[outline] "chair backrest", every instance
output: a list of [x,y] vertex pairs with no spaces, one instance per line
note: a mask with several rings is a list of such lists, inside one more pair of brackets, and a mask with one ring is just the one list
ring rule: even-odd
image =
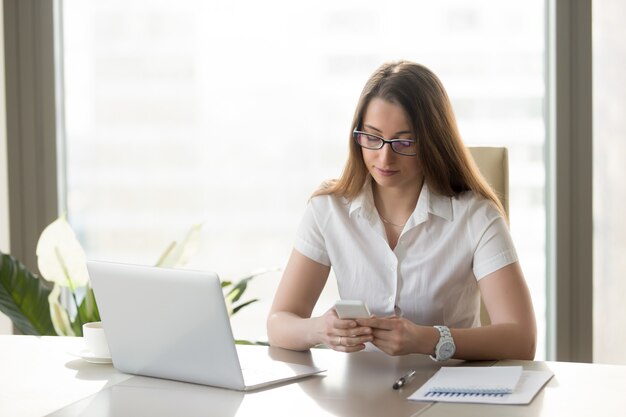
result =
[[508,155],[507,148],[503,147],[468,147],[482,175],[498,196],[503,206],[508,218],[509,214]]
[[[508,168],[508,152],[506,147],[468,147],[471,154],[482,175],[498,196],[505,210],[507,217],[509,217],[509,199]],[[481,300],[481,325],[486,325],[490,323],[490,318]]]

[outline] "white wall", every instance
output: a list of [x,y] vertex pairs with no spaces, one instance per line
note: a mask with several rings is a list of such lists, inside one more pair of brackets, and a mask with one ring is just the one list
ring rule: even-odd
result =
[[623,18],[626,14],[626,4],[621,0],[607,0],[593,3],[593,83],[594,93],[593,126],[594,228],[594,263],[593,312],[594,320],[593,361],[601,363],[626,364],[624,349],[626,342],[626,309],[624,305],[626,262],[626,228],[622,209],[626,204],[626,187],[624,183],[624,161],[626,157],[626,121],[623,116],[626,111],[626,93],[623,88],[624,75],[626,71],[626,46],[623,42],[626,31],[623,25]]
[[[0,252],[6,253],[9,252],[9,235],[8,212],[8,193],[7,170],[6,133],[6,118],[4,59],[4,53],[3,4],[0,0]],[[9,334],[12,330],[10,320],[0,312],[0,334]]]

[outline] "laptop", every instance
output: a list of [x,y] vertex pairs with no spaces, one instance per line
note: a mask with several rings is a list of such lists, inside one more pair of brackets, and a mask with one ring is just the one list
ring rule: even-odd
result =
[[320,367],[278,361],[271,358],[267,349],[256,346],[237,346],[234,340],[219,278],[216,273],[95,261],[88,261],[87,267],[107,339],[114,367],[125,373],[170,379],[243,391],[251,390],[323,372]]

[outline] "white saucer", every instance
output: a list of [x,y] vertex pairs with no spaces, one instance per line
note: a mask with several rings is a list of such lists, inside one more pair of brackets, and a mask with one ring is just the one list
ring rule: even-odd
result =
[[100,357],[96,356],[87,349],[82,349],[79,353],[73,352],[69,352],[73,355],[81,358],[86,361],[91,363],[104,364],[108,364],[112,363],[112,357]]

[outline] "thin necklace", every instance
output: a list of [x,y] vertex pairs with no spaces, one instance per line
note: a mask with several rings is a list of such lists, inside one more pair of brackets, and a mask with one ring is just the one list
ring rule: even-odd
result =
[[388,220],[379,212],[379,216],[383,222],[388,224],[392,226],[400,228],[405,226],[406,225],[406,221],[404,224],[396,224]]

